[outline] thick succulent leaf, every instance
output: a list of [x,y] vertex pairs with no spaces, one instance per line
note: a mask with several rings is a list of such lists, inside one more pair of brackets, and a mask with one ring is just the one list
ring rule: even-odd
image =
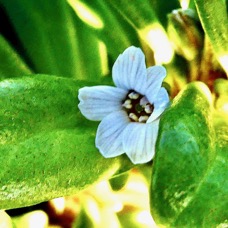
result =
[[161,119],[159,135],[157,143],[152,175],[151,198],[151,208],[152,214],[157,224],[161,224],[167,227],[216,227],[220,224],[224,223],[228,216],[227,211],[227,191],[228,187],[227,174],[227,154],[225,151],[228,145],[224,140],[224,135],[214,134],[214,131],[210,106],[210,94],[206,86],[199,82],[189,84],[175,99],[170,108],[166,111]]
[[11,46],[5,39],[1,34],[0,36],[0,80],[1,80],[8,77],[17,77],[22,75],[31,74],[31,71],[25,63]]
[[104,177],[107,178],[118,172],[118,174],[129,169],[132,166],[129,160],[124,156],[113,159],[107,159],[103,158],[94,146],[95,134],[97,125],[90,122],[80,115],[78,108],[78,91],[79,87],[83,86],[83,82],[46,75],[33,75],[33,77],[27,77],[10,80],[5,80],[0,83],[0,123],[1,127],[0,132],[0,163],[2,164],[0,174],[0,209],[13,208],[31,205],[54,198],[61,196],[73,194]]
[[228,29],[227,27],[228,23],[226,3],[225,1],[219,0],[210,1],[204,0],[195,0],[196,7],[198,11],[199,16],[205,32],[209,38],[216,55],[218,60],[226,72],[227,74],[228,72],[228,68],[227,64],[228,60]]
[[[78,26],[76,20],[77,20],[71,8],[65,0],[50,1],[22,0],[11,1],[1,0],[0,2],[6,10],[7,14],[9,17],[28,57],[34,70],[33,72],[60,75],[66,77],[71,77],[79,79],[83,78],[87,78],[82,68],[93,68],[94,74],[96,76],[100,74],[100,58],[98,50],[98,44],[84,26],[85,25]],[[93,64],[88,64],[82,56],[92,54],[87,50],[93,50],[93,55],[90,55],[90,61],[93,61]],[[87,36],[91,42],[81,39]]]

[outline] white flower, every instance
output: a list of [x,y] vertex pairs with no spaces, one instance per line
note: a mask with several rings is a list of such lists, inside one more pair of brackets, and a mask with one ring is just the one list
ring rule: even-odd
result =
[[79,109],[85,117],[91,120],[101,121],[98,127],[95,143],[101,154],[106,158],[113,157],[126,153],[127,155],[134,164],[145,163],[149,161],[153,158],[155,151],[155,145],[158,133],[159,123],[159,117],[169,104],[169,97],[167,91],[161,86],[162,82],[166,75],[166,71],[164,67],[160,66],[154,66],[146,69],[145,60],[145,56],[140,49],[132,46],[126,49],[117,59],[113,67],[112,72],[113,81],[116,87],[108,86],[102,86],[84,87],[79,90]]

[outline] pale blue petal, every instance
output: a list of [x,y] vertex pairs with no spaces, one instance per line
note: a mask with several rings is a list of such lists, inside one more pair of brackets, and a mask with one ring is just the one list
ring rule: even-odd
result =
[[147,121],[147,123],[149,123],[157,119],[164,111],[169,105],[170,104],[169,97],[169,96],[165,88],[161,87],[159,91],[156,98],[155,99],[154,104],[153,102],[154,108],[154,109],[151,115]]
[[115,157],[124,153],[122,142],[122,134],[124,130],[129,123],[129,119],[125,112],[123,111],[120,111],[110,114],[102,120],[98,127],[95,144],[96,144],[96,146],[99,150],[102,155],[107,158],[111,157]]
[[119,55],[119,56],[114,64],[112,71],[112,75],[113,79],[114,82],[117,87],[122,88],[126,90],[134,90],[139,93],[143,94],[145,91],[147,87],[147,78],[145,61],[145,57],[143,53],[140,48],[138,48],[131,46],[124,51],[123,54]]
[[88,119],[92,120],[96,120],[98,121],[103,119],[104,117],[113,112],[118,111],[122,109],[122,102],[126,96],[127,92],[128,91],[122,90],[124,89],[108,86],[94,86],[92,87],[86,87],[79,89],[79,94],[78,99],[79,97],[80,102],[78,106],[82,114]]
[[140,164],[148,162],[153,158],[155,151],[155,145],[158,133],[159,120],[153,122],[148,124],[138,123],[130,123],[125,129],[123,133],[123,148],[127,155],[134,164]]
[[166,69],[162,66],[153,66],[148,68],[147,69],[147,74],[148,78],[147,85],[148,85],[146,90],[145,90],[144,94],[147,98],[151,104],[153,104],[161,87],[163,81],[166,76]]

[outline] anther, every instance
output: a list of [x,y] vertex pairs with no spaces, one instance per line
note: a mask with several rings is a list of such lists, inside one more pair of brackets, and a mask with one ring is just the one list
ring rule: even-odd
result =
[[140,105],[143,106],[145,106],[148,102],[149,104],[149,102],[145,96],[141,98],[140,101]]
[[146,121],[147,121],[149,117],[147,116],[140,116],[138,120],[140,123],[146,123]]
[[129,118],[136,122],[138,122],[138,118],[136,114],[132,113],[130,113],[129,116]]
[[128,94],[128,97],[131,99],[135,99],[135,100],[139,98],[140,94],[139,94],[135,92],[132,92]]
[[153,110],[151,105],[149,104],[147,104],[144,109],[147,114],[151,114]]
[[127,109],[131,109],[132,107],[131,101],[132,100],[129,99],[125,100],[125,102],[121,105]]

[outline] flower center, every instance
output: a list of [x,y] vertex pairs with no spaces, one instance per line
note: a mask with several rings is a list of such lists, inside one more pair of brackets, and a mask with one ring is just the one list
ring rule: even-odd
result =
[[132,90],[127,94],[127,95],[122,105],[127,113],[131,121],[134,122],[146,123],[146,122],[153,111],[154,107],[152,104],[150,104],[146,97]]

